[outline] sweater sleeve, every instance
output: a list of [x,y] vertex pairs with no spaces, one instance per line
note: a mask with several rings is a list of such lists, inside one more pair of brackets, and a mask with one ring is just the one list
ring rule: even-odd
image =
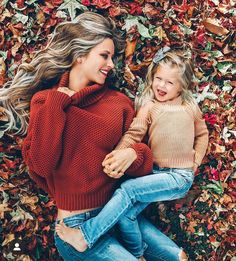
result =
[[128,169],[127,168],[126,174],[127,174],[131,176],[142,176],[148,174],[152,171],[153,165],[153,158],[152,153],[150,149],[146,144],[142,143],[140,143],[146,133],[148,128],[148,124],[146,119],[137,117],[133,119],[133,121],[131,124],[132,118],[133,117],[130,113],[127,117],[125,127],[126,125],[125,131],[126,131],[124,135],[118,144],[115,149],[121,149],[130,147],[132,148],[136,151],[137,157],[136,159]]
[[129,147],[134,144],[137,143],[141,142],[143,138],[146,133],[148,128],[148,123],[147,125],[146,119],[135,117],[129,128],[121,139],[117,146],[116,145],[116,149],[121,149]]
[[208,130],[205,121],[202,116],[202,112],[201,112],[199,107],[196,104],[194,124],[195,130],[195,138],[194,145],[195,155],[194,164],[195,162],[198,166],[201,164],[202,160],[205,155],[208,145]]
[[33,97],[30,106],[30,118],[27,136],[24,140],[22,150],[23,157],[30,170],[28,171],[35,173],[44,178],[49,175],[56,167],[62,151],[62,137],[66,119],[64,110],[71,102],[71,98],[66,94],[53,90],[48,91],[37,92]]

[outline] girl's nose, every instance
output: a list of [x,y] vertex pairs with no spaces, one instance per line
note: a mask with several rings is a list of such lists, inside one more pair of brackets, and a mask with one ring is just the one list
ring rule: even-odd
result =
[[165,81],[164,80],[160,80],[159,85],[162,87],[166,86],[165,85]]

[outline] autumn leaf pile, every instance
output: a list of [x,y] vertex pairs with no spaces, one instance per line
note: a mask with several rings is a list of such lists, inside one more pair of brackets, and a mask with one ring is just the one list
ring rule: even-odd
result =
[[[1,86],[13,77],[19,65],[24,61],[28,62],[33,58],[33,53],[45,45],[49,35],[57,24],[62,21],[74,19],[77,15],[87,10],[95,11],[113,19],[126,38],[127,45],[123,59],[117,61],[116,85],[132,99],[137,92],[142,92],[146,70],[156,51],[161,47],[168,45],[175,49],[191,49],[195,64],[195,82],[194,95],[203,111],[210,135],[210,141],[206,156],[198,171],[193,187],[185,199],[172,202],[164,202],[152,205],[146,213],[149,217],[159,228],[176,241],[178,245],[184,247],[191,260],[204,260],[209,261],[236,260],[235,202],[236,173],[235,106],[236,82],[233,78],[236,71],[235,64],[235,36],[236,12],[234,0],[195,0],[158,0],[113,1],[107,0],[20,0],[14,1],[2,0],[0,10],[0,82]],[[21,156],[21,149],[22,138],[0,131],[0,242],[0,252],[1,260],[60,260],[53,239],[53,223],[55,219],[56,211],[53,201],[30,180]],[[0,119],[1,127],[8,120],[0,108]],[[13,250],[17,241],[22,251],[18,252]]]

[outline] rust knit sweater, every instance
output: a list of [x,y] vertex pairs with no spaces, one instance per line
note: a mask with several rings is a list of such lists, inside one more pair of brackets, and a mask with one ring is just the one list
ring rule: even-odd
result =
[[[95,85],[86,87],[71,97],[63,93],[56,91],[58,87],[68,86],[69,73],[65,73],[62,77],[58,85],[51,89],[40,91],[33,96],[30,107],[30,119],[28,132],[23,144],[22,153],[25,161],[29,168],[29,173],[38,185],[52,195],[56,202],[57,208],[68,210],[76,210],[85,209],[102,206],[109,200],[116,187],[117,180],[109,177],[103,172],[101,163],[106,155],[112,151],[132,121],[134,114],[131,101],[123,94],[100,85]],[[150,172],[153,164],[151,151],[146,145],[141,143],[132,145],[138,156],[127,172],[130,175],[138,176],[146,174]]]

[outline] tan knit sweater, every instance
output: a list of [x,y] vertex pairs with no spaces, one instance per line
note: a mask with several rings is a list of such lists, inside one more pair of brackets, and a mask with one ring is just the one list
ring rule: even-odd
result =
[[174,100],[162,103],[156,101],[149,111],[146,118],[135,117],[129,129],[122,138],[116,148],[117,149],[128,148],[130,145],[141,141],[148,130],[149,139],[148,143],[153,153],[154,163],[160,167],[179,168],[192,168],[195,164],[200,165],[206,151],[208,144],[208,132],[205,121],[202,117],[202,114],[197,104],[182,104],[182,100],[180,96]]

